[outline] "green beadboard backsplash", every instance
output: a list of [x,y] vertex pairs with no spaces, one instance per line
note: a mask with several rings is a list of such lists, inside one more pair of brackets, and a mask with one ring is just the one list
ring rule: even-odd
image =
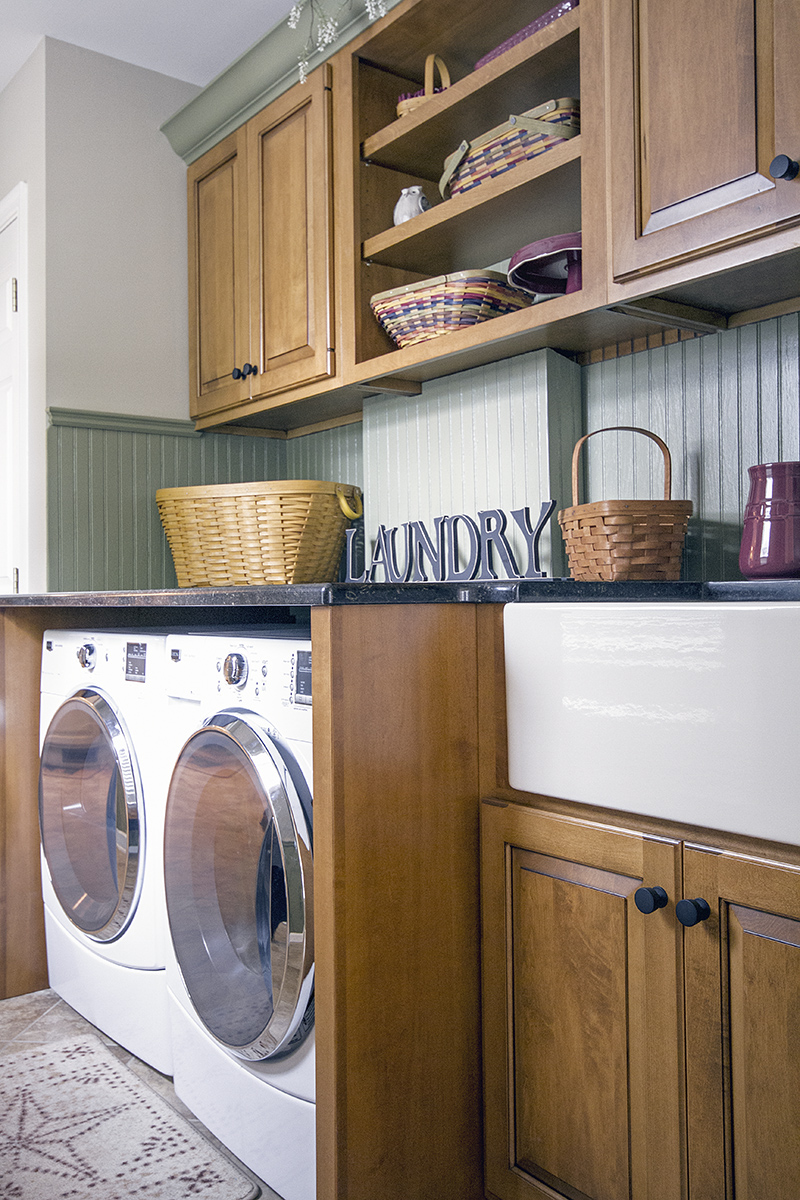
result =
[[[739,579],[738,554],[750,464],[800,458],[800,315],[793,314],[745,327],[568,370],[560,368],[552,351],[541,351],[427,383],[420,397],[366,401],[363,422],[290,440],[196,432],[191,423],[51,409],[48,438],[49,584],[51,590],[151,589],[175,586],[175,575],[154,499],[158,487],[285,478],[327,479],[360,485],[365,491],[365,532],[372,539],[377,521],[398,525],[405,520],[499,505],[523,441],[526,460],[541,453],[541,419],[547,413],[551,486],[564,492],[564,474],[552,471],[557,438],[571,439],[575,423],[564,419],[562,409],[574,408],[574,379],[579,374],[581,427],[586,431],[616,424],[642,426],[663,436],[672,454],[673,496],[694,502],[682,574],[688,579]],[[585,500],[661,496],[661,460],[647,439],[612,434],[586,443]],[[567,494],[553,495],[559,509],[572,501]],[[559,452],[562,461],[573,447],[564,444]],[[545,478],[528,467],[528,479]]]
[[158,488],[296,478],[326,479],[362,485],[360,426],[347,426],[290,440],[195,431],[191,422],[136,418],[132,416],[49,409],[48,447],[48,586],[50,591],[135,590],[172,588],[178,584],[154,496]]

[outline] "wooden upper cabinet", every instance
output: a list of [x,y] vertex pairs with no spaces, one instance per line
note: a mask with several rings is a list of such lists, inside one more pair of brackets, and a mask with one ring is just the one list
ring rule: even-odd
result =
[[800,4],[795,0],[645,0],[610,0],[608,54],[614,279],[624,280],[796,223],[800,215],[800,178],[774,180],[769,173],[770,162],[779,154],[800,158],[800,87],[794,59],[800,39]]
[[247,124],[249,230],[251,286],[251,349],[258,369],[250,388],[254,397],[312,382],[333,374],[331,261],[332,207],[330,67],[327,63],[302,84],[296,85]]
[[230,135],[189,168],[188,175],[190,381],[190,410],[193,418],[242,402],[250,395],[248,378],[232,379],[232,373],[237,364],[240,368],[248,361],[250,339],[246,225],[244,209],[244,140],[241,130]]
[[188,171],[191,415],[196,418],[230,412],[260,398],[320,380],[333,373],[331,233],[331,140],[330,67],[327,63],[312,74],[306,84],[298,84],[193,164]]

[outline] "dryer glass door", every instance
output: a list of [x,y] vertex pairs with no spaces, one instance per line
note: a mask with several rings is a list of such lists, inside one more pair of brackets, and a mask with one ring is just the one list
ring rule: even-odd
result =
[[60,706],[49,726],[42,747],[39,783],[39,813],[42,844],[53,887],[64,912],[79,929],[97,941],[109,941],[120,935],[132,915],[138,893],[140,858],[140,787],[132,749],[119,717],[101,693],[89,689],[78,692]]
[[238,1057],[255,1060],[277,1056],[296,1047],[310,1029],[313,1013],[312,858],[306,806],[301,802],[302,778],[288,749],[240,713],[220,713],[186,742],[173,772],[167,803],[165,837],[165,880],[170,931],[178,963],[194,1009],[212,1034]]

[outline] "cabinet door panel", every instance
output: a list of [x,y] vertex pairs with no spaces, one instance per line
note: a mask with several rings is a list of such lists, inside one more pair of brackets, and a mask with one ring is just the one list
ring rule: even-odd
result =
[[691,0],[611,0],[609,71],[612,82],[612,180],[614,277],[621,280],[751,238],[755,232],[795,223],[800,213],[800,188],[796,181],[774,181],[767,170],[775,154],[799,155],[800,88],[789,48],[800,40],[800,5],[791,0]]
[[240,134],[236,133],[227,138],[188,170],[189,259],[191,415],[198,416],[241,402],[249,393],[247,379],[232,380],[233,367],[243,367],[249,356],[249,315],[246,223],[243,208],[244,144]]
[[513,961],[512,1019],[514,1032],[515,1160],[521,1170],[561,1190],[602,1200],[622,1200],[629,1196],[627,1064],[628,1014],[625,964],[628,958],[626,902],[641,881],[515,849],[512,853]]
[[[685,1145],[683,1132],[682,981],[680,952],[672,904],[681,887],[679,843],[559,818],[517,805],[486,801],[482,807],[483,1012],[484,1016],[486,1176],[488,1194],[510,1200],[558,1195],[574,1200],[685,1200]],[[641,885],[661,885],[671,898],[667,907],[644,916],[634,905],[634,894]]]
[[249,193],[251,241],[251,342],[259,371],[250,385],[253,398],[315,380],[332,373],[331,314],[331,284],[329,272],[331,206],[329,68],[325,66],[313,74],[305,85],[298,85],[248,123]]
[[800,1083],[800,1044],[797,1037],[800,998],[800,871],[689,847],[685,853],[685,886],[687,897],[703,896],[712,908],[709,919],[685,932],[689,1168],[694,1200],[795,1200],[800,1193],[800,1114],[796,1100]]
[[[800,1125],[797,1114],[797,1089],[800,1078],[800,922],[733,905],[728,911],[728,940],[730,959],[731,1015],[730,1020],[734,1155],[736,1195],[747,1198],[800,1196]],[[775,1178],[774,1167],[781,1162],[781,1180]]]

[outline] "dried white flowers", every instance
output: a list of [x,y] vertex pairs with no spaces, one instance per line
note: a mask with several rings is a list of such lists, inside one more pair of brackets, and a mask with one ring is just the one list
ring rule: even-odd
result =
[[[353,0],[343,0],[333,14],[327,10],[322,0],[297,0],[288,14],[287,23],[291,30],[297,29],[305,11],[309,14],[309,27],[306,42],[298,58],[299,76],[301,82],[305,83],[308,76],[310,59],[314,53],[322,52],[334,43],[339,33],[339,20],[344,11],[352,6]],[[371,22],[386,15],[386,0],[364,0],[366,12]]]

